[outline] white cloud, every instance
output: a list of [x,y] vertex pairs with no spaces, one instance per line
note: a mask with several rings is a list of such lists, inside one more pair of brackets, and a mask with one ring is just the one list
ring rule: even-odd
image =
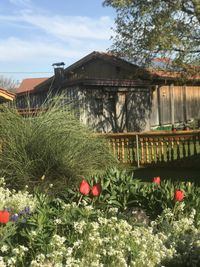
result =
[[45,16],[39,15],[35,16],[30,14],[23,14],[22,18],[23,18],[24,22],[31,24],[47,33],[55,36],[58,38],[66,39],[70,37],[81,39],[81,38],[94,39],[100,39],[102,40],[109,39],[111,35],[111,31],[110,28],[113,22],[109,17],[92,18],[80,16]]
[[65,40],[69,38],[84,39],[108,40],[112,34],[111,27],[113,25],[113,21],[109,16],[104,16],[97,18],[93,18],[81,16],[61,16],[35,15],[29,11],[22,10],[20,15],[11,16],[1,15],[0,19],[2,22],[9,22],[16,23],[16,25],[26,24],[27,25],[32,26],[39,30],[43,31],[45,33],[60,39]]
[[48,40],[44,41],[36,40],[25,40],[17,38],[11,37],[7,39],[0,40],[0,60],[3,64],[3,62],[31,62],[35,61],[42,62],[47,60],[52,61],[52,64],[55,60],[70,61],[74,61],[79,59],[94,50],[105,50],[107,47],[105,43],[99,43],[93,42],[87,45],[87,41],[85,42],[77,42],[71,39],[68,44],[61,43],[57,42],[49,42]]
[[46,42],[22,40],[15,38],[10,37],[6,40],[0,40],[0,61],[19,61],[17,60],[24,61],[37,59],[39,60],[43,60],[47,58],[51,58],[53,57],[57,58],[66,57],[73,57],[78,55],[77,51],[70,50],[69,52],[66,48],[66,50],[61,46],[57,43],[52,43]]

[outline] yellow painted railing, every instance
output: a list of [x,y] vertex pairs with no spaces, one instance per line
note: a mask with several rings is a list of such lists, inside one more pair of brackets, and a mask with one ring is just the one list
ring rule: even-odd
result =
[[188,131],[166,132],[149,132],[135,133],[137,132],[129,133],[103,134],[108,140],[111,151],[115,155],[119,162],[124,163],[131,164],[135,165],[139,167],[141,166],[157,164],[162,163],[176,162],[183,159],[190,158],[200,153],[200,130],[193,131]]

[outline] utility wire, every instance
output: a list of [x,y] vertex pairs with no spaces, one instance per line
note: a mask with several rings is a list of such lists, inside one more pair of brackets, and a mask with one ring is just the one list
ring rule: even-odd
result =
[[44,73],[48,73],[49,74],[54,72],[0,72],[0,73],[9,74],[37,74]]

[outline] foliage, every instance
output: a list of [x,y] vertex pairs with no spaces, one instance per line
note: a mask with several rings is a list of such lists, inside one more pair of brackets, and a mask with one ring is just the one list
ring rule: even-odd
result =
[[157,181],[157,179],[153,179],[147,183],[137,179],[133,179],[133,175],[131,171],[121,170],[112,167],[103,177],[95,176],[88,179],[91,188],[95,183],[101,183],[102,191],[98,198],[93,197],[91,194],[85,196],[81,202],[83,195],[79,192],[78,187],[75,191],[66,189],[62,197],[66,201],[74,201],[81,204],[87,203],[92,206],[106,211],[110,208],[116,208],[128,218],[133,219],[132,215],[135,214],[134,221],[144,221],[148,223],[149,219],[156,219],[166,208],[175,209],[179,205],[177,200],[175,198],[175,192],[180,189],[184,195],[183,201],[185,205],[185,214],[190,214],[192,209],[196,209],[195,221],[200,220],[200,201],[199,197],[200,193],[200,187],[190,182],[181,182],[169,180],[163,180],[158,184],[153,181]]
[[195,267],[199,266],[200,260],[200,246],[199,242],[200,234],[200,225],[194,226],[194,220],[195,210],[192,211],[189,216],[185,216],[185,210],[184,203],[179,203],[178,209],[165,209],[161,215],[147,226],[142,224],[138,225],[129,221],[115,208],[109,208],[106,212],[99,209],[95,209],[89,205],[80,206],[75,203],[68,203],[58,198],[52,198],[43,193],[36,193],[36,201],[37,205],[35,211],[28,217],[26,222],[17,221],[8,223],[4,226],[0,224],[0,234],[1,238],[0,247],[0,262],[1,266],[13,266],[17,267],[26,266],[38,267],[43,266],[72,266],[76,267],[87,266],[114,266],[118,267],[133,266],[139,267],[154,266],[184,266],[188,264]]
[[[168,61],[165,62],[165,68],[174,67],[184,70],[188,70],[191,72],[198,72],[198,68],[195,69],[195,66],[199,66],[200,50],[200,4],[199,0],[182,0],[178,1],[164,0],[135,0],[105,0],[104,5],[113,7],[117,13],[117,17],[115,21],[116,26],[115,31],[116,35],[113,39],[113,45],[111,49],[113,52],[130,59],[136,63],[148,65],[152,58],[159,57],[165,57],[172,59],[172,62]],[[187,64],[193,64],[193,68],[192,66]]]
[[63,109],[61,105],[63,100],[61,95],[52,99],[47,112],[38,112],[37,116],[31,116],[22,117],[14,107],[2,106],[0,114],[0,138],[2,145],[2,150],[0,156],[0,171],[7,181],[13,187],[22,188],[27,185],[31,188],[39,184],[40,186],[52,183],[54,184],[54,189],[60,190],[66,186],[73,186],[77,180],[89,175],[104,173],[106,169],[116,162],[109,151],[106,142],[103,138],[97,137],[95,133],[91,131],[80,123],[69,111]]
[[[30,196],[33,202],[34,208],[24,222],[24,220],[11,221],[4,225],[0,225],[0,267],[13,266],[17,267],[26,266],[38,267],[43,266],[94,266],[114,266],[119,267],[124,266],[134,266],[138,267],[155,266],[192,266],[197,267],[200,263],[200,223],[195,224],[195,215],[200,212],[191,208],[189,214],[186,210],[186,206],[185,202],[177,202],[173,208],[165,208],[161,214],[153,221],[148,224],[136,224],[117,209],[112,207],[106,210],[96,209],[84,202],[81,206],[75,202],[69,203],[49,195],[51,187],[48,192],[42,193],[36,192],[34,197]],[[24,196],[23,192],[13,192],[8,194],[10,198],[17,199],[24,199],[21,201],[26,206],[30,204],[30,200]],[[0,188],[3,197],[3,191],[7,197],[7,190],[4,184]],[[15,210],[14,206],[10,206],[10,210]]]
[[[169,180],[161,180],[160,186],[152,181],[147,182],[143,182],[139,180],[132,178],[132,173],[129,171],[112,168],[100,179],[99,177],[95,177],[91,179],[90,184],[101,181],[102,189],[102,193],[98,199],[94,199],[89,197],[83,198],[89,203],[93,203],[94,207],[99,207],[106,210],[106,209],[111,207],[115,207],[122,211],[132,214],[132,212],[136,212],[138,209],[144,211],[151,219],[155,219],[159,215],[161,214],[164,209],[168,208],[172,209],[176,206],[175,195],[176,190],[182,190],[184,193],[185,212],[190,213],[192,208],[193,208],[199,211],[197,214],[200,213],[200,201],[199,197],[200,191],[200,187],[195,185],[194,183],[186,182],[180,182]],[[77,200],[80,195],[76,193],[72,198],[73,200]],[[197,222],[200,218],[200,217],[195,216]]]
[[198,229],[200,225],[198,220],[197,228],[195,225],[195,220],[196,210],[192,209],[190,213],[186,217],[185,208],[185,203],[183,202],[177,205],[175,209],[171,210],[169,209],[165,209],[162,214],[162,215],[157,218],[155,222],[151,223],[154,225],[154,230],[161,232],[161,238],[163,238],[162,234],[163,235],[168,237],[165,240],[165,246],[169,247],[173,246],[176,252],[174,255],[173,259],[166,263],[165,262],[165,267],[197,266],[200,264],[200,233]]
[[107,207],[116,207],[120,209],[125,210],[128,206],[133,205],[138,205],[137,192],[141,186],[141,182],[138,180],[133,180],[131,170],[130,172],[125,170],[119,170],[115,168],[111,168],[102,179],[101,182],[102,182],[103,192],[99,200],[101,207],[104,205]]

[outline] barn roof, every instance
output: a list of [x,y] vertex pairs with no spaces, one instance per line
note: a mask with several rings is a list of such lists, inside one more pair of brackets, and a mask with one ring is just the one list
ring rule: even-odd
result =
[[[74,72],[72,71],[95,59],[101,59],[105,61],[128,70],[136,71],[140,72],[141,71],[145,73],[147,73],[147,71],[138,66],[127,61],[118,57],[117,57],[110,53],[94,51],[93,52],[87,55],[81,59],[64,69],[65,76],[67,73]],[[44,88],[50,85],[54,82],[55,76],[53,76],[46,80],[37,86],[36,85],[35,90]],[[63,82],[65,83],[65,84],[69,82],[67,81]],[[105,82],[108,84],[108,81]],[[75,81],[79,82],[78,80]],[[102,81],[99,82],[102,83]]]
[[49,79],[47,78],[26,78],[28,79],[24,79],[21,83],[19,87],[16,91],[17,94],[33,91],[36,86]]
[[192,81],[194,82],[192,83],[198,83],[199,85],[200,80],[200,76],[199,74],[189,75],[187,73],[187,76],[182,73],[173,71],[170,71],[158,69],[149,69],[149,71],[151,74],[153,79],[156,80],[162,80],[181,81],[186,81],[184,82],[188,83]]

